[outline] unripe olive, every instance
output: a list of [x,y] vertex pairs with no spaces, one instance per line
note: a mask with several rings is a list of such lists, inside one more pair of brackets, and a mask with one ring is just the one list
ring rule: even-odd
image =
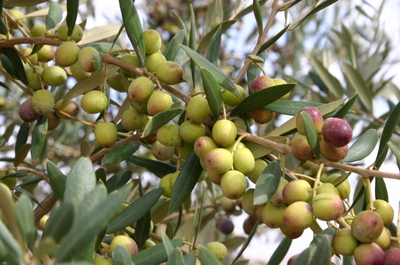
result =
[[221,179],[221,183],[220,185],[223,192],[226,197],[232,199],[238,199],[242,197],[245,192],[247,187],[247,183],[246,178],[240,171],[234,170],[230,170],[224,174]]
[[251,215],[255,215],[256,204],[255,206],[254,203],[254,196],[255,190],[254,188],[250,188],[246,190],[242,197],[242,208],[247,214]]
[[389,230],[385,227],[384,227],[381,234],[374,242],[375,243],[379,245],[383,250],[385,250],[390,247],[391,241],[391,235]]
[[344,210],[344,206],[342,201],[338,195],[327,193],[322,193],[315,196],[312,206],[313,208],[313,213],[315,217],[321,220],[328,221],[334,220],[341,216],[342,213],[343,215]]
[[160,51],[161,45],[162,43],[160,34],[156,31],[152,29],[151,29],[143,32],[143,37],[145,45],[145,49],[147,54],[151,54],[156,53],[159,49]]
[[58,86],[62,85],[66,82],[67,78],[67,75],[64,69],[58,66],[48,66],[43,69],[42,77],[44,83],[50,86]]
[[83,36],[83,31],[79,24],[74,25],[74,28],[72,33],[71,36],[68,37],[68,28],[67,24],[63,24],[58,28],[57,32],[57,36],[59,40],[66,41],[69,39],[74,41],[77,43],[81,40]]
[[[192,143],[188,143],[184,141],[181,141],[181,144],[177,145],[175,149],[176,150],[175,152],[176,156],[177,156],[184,160],[188,158],[190,154],[193,150],[193,145]],[[199,177],[199,179],[198,182],[200,179]]]
[[[210,181],[218,185],[222,184],[221,183],[221,181],[223,174],[224,173],[217,173],[210,170],[205,167],[206,173],[207,171],[207,176]],[[201,159],[201,161],[206,161],[202,159]]]
[[339,193],[336,187],[331,183],[326,183],[322,186],[319,186],[316,190],[316,194],[334,194],[334,195],[339,196]]
[[246,175],[251,172],[254,168],[255,164],[255,160],[253,155],[251,151],[247,148],[242,148],[235,150],[233,154],[233,165],[234,169],[239,171]]
[[102,122],[97,124],[94,131],[96,143],[97,142],[100,146],[105,147],[109,147],[115,144],[118,138],[118,132],[115,124],[111,122]]
[[285,210],[288,207],[285,205],[277,206],[273,204],[269,201],[265,206],[263,209],[262,215],[262,219],[265,224],[270,228],[278,228],[282,226],[283,224],[283,214]]
[[172,105],[172,98],[169,94],[159,90],[158,91],[154,91],[149,98],[147,104],[147,110],[150,116],[153,116],[160,112],[170,109]]
[[233,117],[229,119],[236,125],[237,129],[240,129],[244,131],[247,131],[247,127],[246,122],[245,120],[239,117]]
[[361,242],[368,243],[375,241],[381,234],[384,226],[383,221],[379,214],[375,212],[371,211],[362,211],[357,214],[354,218],[351,224],[351,228],[352,234],[355,238]]
[[[140,67],[140,61],[136,54],[125,54],[120,58],[121,60],[122,61],[136,67]],[[137,76],[137,74],[133,71],[123,68],[122,67],[121,72],[127,77],[133,78]]]
[[251,182],[252,181],[255,184],[263,171],[268,164],[268,163],[261,159],[257,159],[256,158],[255,163],[253,170],[247,174],[247,176]]
[[158,160],[162,160],[163,161],[171,159],[174,156],[175,152],[175,146],[166,146],[162,144],[158,141],[156,141],[152,146],[152,153],[154,157]]
[[136,110],[137,109],[133,107],[128,109],[122,114],[121,121],[121,123],[124,129],[128,131],[135,131],[144,128],[148,121],[148,117],[144,114]]
[[56,128],[60,125],[61,121],[61,119],[57,116],[55,111],[54,110],[49,113],[45,115],[47,115],[47,120],[48,126],[47,130],[50,131]]
[[213,149],[217,148],[217,146],[213,139],[210,137],[206,136],[202,136],[198,138],[197,138],[195,142],[194,143],[194,151],[199,158],[205,158],[208,152],[212,150]]
[[[287,84],[288,83],[284,80],[279,78],[272,78],[272,81],[273,79],[275,85]],[[283,96],[278,99],[280,100],[285,100],[290,96],[290,92],[289,92]]]
[[275,113],[270,110],[266,109],[260,109],[252,111],[251,112],[251,116],[257,124],[265,124],[271,121],[275,114]]
[[76,43],[75,42],[67,41],[69,42],[65,42],[58,47],[55,53],[55,57],[56,63],[62,66],[68,66],[72,65],[78,61],[78,54],[80,50]]
[[47,31],[46,25],[42,23],[41,24],[37,24],[32,27],[31,32],[32,37],[39,37],[45,35],[45,34]]
[[48,62],[52,60],[55,56],[55,52],[53,46],[49,45],[43,45],[40,49],[36,54],[37,54],[38,60],[40,62]]
[[129,80],[126,78],[124,74],[118,71],[119,72],[115,72],[107,81],[107,84],[112,88],[119,92],[127,92],[128,88],[130,84]]
[[233,158],[232,154],[228,150],[221,148],[217,148],[208,152],[205,158],[205,163],[207,168],[213,172],[221,174],[226,172],[232,168],[233,164]]
[[131,256],[132,256],[138,252],[138,247],[136,243],[131,237],[124,235],[119,235],[115,237],[114,238],[111,243],[110,248],[110,252],[113,253],[117,245],[121,245],[125,247],[129,252]]
[[304,134],[296,133],[290,143],[290,144],[292,148],[292,153],[295,158],[301,161],[306,161],[311,159],[315,156],[310,145],[308,142],[307,138]]
[[141,103],[146,101],[152,94],[154,90],[154,83],[148,78],[144,76],[140,76],[132,81],[129,86],[128,89],[128,95],[131,100],[135,102]]
[[93,264],[96,265],[113,265],[114,263],[112,259],[106,256],[102,256],[96,253],[93,259]]
[[38,57],[36,53],[35,54],[31,54],[32,52],[32,48],[28,47],[27,47],[25,48],[24,48],[20,50],[21,54],[23,54],[29,62],[31,62],[33,65],[37,63],[38,59]]
[[345,256],[352,256],[354,253],[355,248],[359,245],[359,243],[357,239],[352,236],[352,233],[350,228],[343,228],[339,230],[338,230],[334,236],[332,240],[332,246],[336,253]]
[[90,78],[91,73],[83,70],[79,64],[79,62],[76,62],[76,63],[70,66],[70,70],[72,75],[73,76],[78,80],[83,80],[88,78],[89,76]]
[[223,88],[222,91],[222,99],[225,104],[229,106],[233,107],[237,105],[241,102],[243,101],[243,100],[246,96],[246,94],[243,88],[239,85],[235,84],[235,86],[242,97],[243,98],[240,98],[228,90]]
[[29,68],[26,70],[26,74],[28,82],[29,85],[32,89],[37,90],[42,88],[42,84],[41,80],[43,71],[43,68],[39,66],[34,66],[34,70],[33,68]]
[[300,179],[296,180],[293,180],[286,184],[282,191],[282,195],[284,200],[286,204],[290,204],[297,201],[305,201],[305,202],[310,200],[312,196],[312,190],[311,186],[307,181]]
[[8,26],[13,29],[17,29],[19,24],[21,26],[25,24],[26,22],[25,14],[19,10],[17,9],[10,9],[12,10],[8,10],[9,15],[13,18],[15,19],[16,23],[10,20],[8,20]]
[[194,123],[200,123],[204,121],[208,116],[210,112],[210,108],[207,99],[201,96],[195,96],[190,99],[187,105],[186,112],[187,118],[193,122]]
[[336,162],[342,160],[347,155],[348,151],[348,145],[343,146],[339,147],[333,145],[328,143],[323,139],[322,138],[319,142],[320,151],[323,156],[328,159]]
[[[344,179],[339,185],[336,185],[336,187],[342,200],[347,199],[351,192],[351,187],[350,183],[348,179]],[[338,178],[342,175],[339,174],[333,174],[329,176],[328,176],[326,180],[326,183],[332,183]]]
[[181,66],[178,64],[172,61],[166,61],[161,63],[157,66],[156,73],[155,73],[160,82],[164,83],[168,85],[173,85],[177,84],[182,81],[183,74],[183,70]]
[[19,109],[19,115],[22,120],[26,122],[32,122],[37,120],[40,118],[40,114],[39,114],[33,109],[32,104],[32,100],[33,99],[29,98],[22,103]]
[[385,254],[383,250],[375,243],[363,243],[356,247],[354,251],[354,259],[356,263],[361,265],[366,264],[384,264],[385,260]]
[[199,137],[207,135],[206,134],[206,128],[204,124],[202,123],[194,123],[188,120],[184,122],[180,125],[179,132],[180,137],[186,142],[189,143],[194,143]]
[[160,64],[167,61],[164,55],[160,53],[154,53],[152,54],[147,56],[146,61],[146,69],[150,72],[155,72]]
[[32,97],[32,108],[39,114],[47,114],[51,112],[54,106],[54,98],[53,94],[49,91],[44,89],[40,89],[40,90],[35,91]]
[[224,196],[221,199],[221,205],[225,213],[233,213],[236,209],[236,200],[233,200],[228,198]]
[[285,202],[282,193],[285,186],[287,185],[288,181],[282,178],[281,178],[277,188],[274,194],[269,201],[273,204],[277,206],[280,206],[285,204]]
[[[64,104],[62,99],[55,104],[55,108],[61,111],[65,112],[74,117],[75,117],[78,115],[79,111],[79,105],[75,102],[71,100]],[[61,118],[64,119],[68,119],[70,118],[66,116],[59,112],[56,112],[56,115]]]
[[219,242],[213,241],[215,242],[210,242],[206,245],[207,249],[211,251],[217,259],[221,261],[222,260],[227,256],[228,252],[228,251],[225,245]]
[[223,147],[226,147],[234,143],[237,134],[237,130],[236,126],[232,121],[228,120],[218,120],[214,125],[212,129],[212,137],[217,145],[219,145]]
[[313,218],[312,207],[306,202],[302,201],[298,201],[291,204],[284,210],[282,218],[284,225],[293,231],[302,231],[309,227],[310,227],[313,222]]
[[93,114],[99,113],[105,110],[108,104],[108,101],[106,96],[103,92],[95,90],[87,92],[82,98],[81,101],[81,106],[84,111],[88,113]]
[[289,238],[294,239],[298,238],[303,234],[304,230],[293,230],[288,227],[284,224],[280,227],[279,228],[284,235]]
[[180,126],[176,124],[167,124],[163,126],[157,131],[157,140],[164,145],[169,146],[176,146],[180,144],[181,143],[181,139],[179,135],[179,130]]
[[[388,226],[393,222],[394,216],[394,211],[391,205],[387,202],[381,199],[378,199],[374,201],[373,202],[374,211],[380,215],[384,223],[384,226]],[[370,204],[368,204],[367,209],[371,208],[370,207]]]
[[91,47],[85,47],[81,49],[78,54],[78,61],[79,65],[83,71],[89,72],[93,72],[97,69],[94,68],[93,59],[93,55],[95,54],[99,54],[97,50],[95,48]]
[[275,83],[270,77],[266,76],[259,76],[255,78],[254,78],[251,83],[249,89],[251,94],[258,91],[275,85]]
[[163,196],[170,198],[172,195],[173,186],[174,186],[176,180],[180,173],[180,171],[177,171],[173,173],[170,173],[161,178],[159,185],[160,188],[161,186],[164,190],[163,191]]

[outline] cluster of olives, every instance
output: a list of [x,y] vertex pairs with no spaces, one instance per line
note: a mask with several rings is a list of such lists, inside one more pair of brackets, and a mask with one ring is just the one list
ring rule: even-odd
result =
[[338,118],[331,118],[324,121],[320,111],[314,107],[310,106],[302,109],[296,116],[296,127],[298,132],[294,135],[291,141],[292,153],[299,161],[306,161],[313,158],[314,154],[305,134],[306,133],[303,119],[302,112],[306,112],[310,117],[313,123],[319,138],[319,148],[322,155],[326,158],[333,161],[339,161],[347,155],[348,151],[348,144],[351,140],[352,136],[352,128],[344,119]]

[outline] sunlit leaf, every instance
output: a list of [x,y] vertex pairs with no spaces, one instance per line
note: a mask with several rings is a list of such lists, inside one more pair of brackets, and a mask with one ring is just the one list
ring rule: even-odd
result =
[[166,233],[162,233],[162,241],[164,245],[166,252],[166,253],[169,257],[172,252],[173,252],[174,248],[174,247],[171,241]]
[[253,11],[256,21],[258,31],[258,35],[261,35],[263,31],[263,19],[260,5],[258,1],[256,0],[254,0],[253,3]]
[[231,115],[232,116],[240,115],[241,114],[259,109],[260,109],[269,104],[273,102],[292,90],[296,84],[284,84],[278,85],[262,89],[252,94],[247,97],[232,110]]
[[167,61],[173,61],[178,53],[180,49],[180,44],[182,44],[185,38],[185,30],[181,29],[183,30],[178,31],[178,33],[169,41],[165,51],[163,53]]
[[358,96],[357,92],[356,94],[347,101],[343,106],[343,107],[333,116],[339,118],[344,118],[344,117],[350,110],[350,109],[354,103]]
[[147,124],[143,132],[141,137],[143,138],[149,135],[157,130],[170,121],[175,117],[181,113],[183,112],[183,110],[179,108],[172,108],[174,109],[169,109],[156,114],[150,120]]
[[209,104],[212,113],[215,119],[218,119],[222,108],[222,97],[219,84],[218,83],[213,76],[210,71],[205,68],[200,68],[204,90],[206,94],[206,98]]
[[265,43],[262,45],[258,52],[258,54],[262,53],[264,51],[276,42],[288,29],[290,25],[290,22],[288,25],[275,35],[271,38]]
[[143,31],[140,18],[138,13],[135,7],[134,1],[130,0],[119,0],[120,8],[123,21],[128,37],[134,48],[139,59],[141,63],[141,67],[145,66],[146,51],[145,48],[143,36]]
[[268,202],[270,198],[274,195],[279,184],[281,176],[281,169],[280,160],[275,160],[266,167],[263,171],[256,183],[255,191],[254,196],[254,205],[260,205]]
[[[306,16],[302,17],[302,19],[298,20],[296,24],[292,26],[292,30],[294,29],[299,25],[306,20],[311,16],[313,15],[319,11],[333,4],[339,0],[325,0],[325,1],[318,5],[314,8],[308,12]],[[298,2],[300,1],[296,1],[296,3]]]
[[210,46],[208,47],[206,57],[208,61],[217,66],[218,66],[218,61],[220,52],[221,42],[222,28],[221,25],[212,37],[210,41]]
[[35,237],[36,229],[34,225],[34,218],[31,200],[25,195],[21,195],[18,201],[15,206],[15,212],[17,221],[20,229],[23,235],[25,240],[28,244],[28,246],[33,247],[35,243]]
[[181,169],[179,176],[177,178],[173,187],[170,205],[169,206],[169,214],[173,213],[180,208],[185,200],[190,196],[192,191],[195,186],[200,175],[202,170],[199,159],[196,154],[192,151],[186,160],[184,164]]
[[59,242],[68,232],[72,225],[75,215],[74,205],[70,202],[64,202],[59,206],[54,208],[46,224],[46,228],[43,234],[43,238],[49,237],[53,238],[55,242]]
[[397,164],[400,169],[400,153],[399,148],[395,145],[393,143],[389,142],[388,144],[390,149],[395,156],[397,160]]
[[222,34],[226,32],[237,20],[228,20],[223,22],[219,25],[217,25],[204,36],[201,40],[196,51],[200,54],[207,50],[208,47],[212,37],[219,28],[221,25],[222,30]]
[[158,177],[161,178],[167,174],[170,173],[176,172],[176,168],[175,166],[165,162],[137,156],[134,155],[129,158],[129,161],[136,165],[144,167],[150,172],[154,174]]
[[341,98],[344,90],[342,86],[336,77],[331,74],[325,67],[320,60],[319,60],[314,56],[311,57],[311,62],[314,69],[325,84],[328,88],[330,93],[332,93],[335,97],[336,98]]
[[55,27],[62,19],[63,12],[63,8],[57,2],[51,1],[50,0],[49,7],[49,11],[46,17],[46,27],[47,29],[51,29]]
[[83,37],[79,44],[88,46],[93,47],[99,52],[108,53],[112,45],[114,46],[112,51],[117,50],[121,50],[121,49],[118,45],[110,43],[104,42],[98,42],[114,36],[115,36],[120,28],[121,28],[121,24],[118,24],[113,23],[109,24],[92,28],[83,32]]
[[124,160],[128,160],[131,155],[139,149],[140,145],[140,143],[136,142],[132,143],[131,141],[120,146],[114,148],[107,153],[102,160],[102,165],[113,164],[118,164]]
[[364,106],[371,112],[372,112],[372,92],[365,81],[361,73],[355,69],[350,65],[346,63],[343,64],[344,68],[344,73],[347,78],[354,89],[358,92],[359,96],[360,99]]
[[118,215],[110,221],[107,229],[107,233],[113,233],[118,231],[134,223],[144,216],[148,211],[157,201],[161,195],[163,190],[162,188],[157,188],[145,194],[138,199],[133,202]]
[[266,109],[273,111],[277,113],[294,116],[301,110],[305,107],[311,106],[316,107],[323,105],[322,103],[312,102],[306,101],[302,101],[282,100],[277,100],[273,102],[264,107]]
[[46,136],[48,125],[47,115],[41,115],[37,122],[33,132],[32,137],[31,155],[33,159],[37,159],[40,155],[44,147],[46,140]]
[[352,162],[359,161],[363,159],[369,155],[374,149],[378,141],[378,135],[376,130],[374,129],[370,129],[362,135],[349,149],[348,153],[344,159],[342,159],[342,162]]

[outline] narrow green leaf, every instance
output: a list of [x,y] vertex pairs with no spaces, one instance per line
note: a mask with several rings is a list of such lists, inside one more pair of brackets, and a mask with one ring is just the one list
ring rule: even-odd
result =
[[169,254],[168,260],[166,265],[185,265],[185,263],[182,252],[179,248],[175,248],[170,255]]
[[261,8],[258,0],[253,0],[253,11],[256,21],[258,31],[258,35],[261,35],[263,31],[263,19],[261,11]]
[[27,79],[25,70],[20,57],[19,58],[19,54],[12,48],[2,48],[2,54],[3,54],[11,61],[13,65],[13,69],[15,70],[15,76],[19,79],[26,85],[28,85],[28,81]]
[[344,159],[342,159],[342,162],[352,162],[359,161],[363,159],[369,155],[374,149],[378,141],[378,135],[376,130],[374,129],[370,129],[364,133],[349,149],[348,153]]
[[1,64],[6,71],[11,77],[15,77],[15,73],[14,64],[12,62],[6,55],[2,54],[1,54],[0,58]]
[[37,159],[40,155],[44,147],[46,139],[46,135],[48,126],[47,116],[45,115],[41,115],[37,122],[32,135],[31,154],[31,155],[33,159]]
[[[0,82],[0,86],[5,88],[6,90],[10,91],[10,88],[7,86],[8,85],[3,82]],[[1,22],[1,18],[0,20]]]
[[286,255],[291,245],[293,240],[289,238],[285,237],[280,243],[278,247],[275,250],[267,264],[268,265],[280,265],[283,259]]
[[[319,11],[333,4],[339,0],[327,0],[318,5],[313,9],[308,12],[306,16],[304,16],[301,20],[297,21],[297,23],[292,27],[292,31],[295,28],[310,17]],[[296,1],[296,2],[292,4],[295,4],[299,2],[300,1]]]
[[[0,17],[0,34],[6,35],[8,34],[8,30],[3,18],[4,17]],[[0,10],[3,10],[3,2],[1,2],[0,5],[1,5],[0,8],[1,8]]]
[[31,149],[31,144],[28,143],[28,144],[23,145],[19,150],[17,154],[15,155],[14,162],[14,166],[18,166],[24,161],[28,154]]
[[315,236],[313,240],[310,244],[310,246],[311,254],[316,252],[318,245],[326,238],[331,242],[333,238],[337,231],[334,227],[330,227],[317,234],[317,236]]
[[32,202],[31,201],[26,195],[22,194],[19,198],[18,202],[15,205],[15,211],[17,222],[26,242],[27,242],[28,246],[33,248],[35,243],[35,237],[36,229],[34,225],[34,218],[32,206]]
[[360,97],[360,99],[364,106],[371,112],[372,112],[372,99],[373,97],[372,92],[363,77],[361,73],[357,70],[353,68],[354,67],[347,63],[343,63],[344,69],[344,74],[347,78],[352,86],[358,93]]
[[375,178],[376,180],[375,191],[375,195],[376,199],[381,199],[386,201],[389,202],[389,197],[387,189],[385,182],[383,178]]
[[63,242],[55,255],[55,259],[56,263],[68,261],[72,260],[84,250],[88,243],[92,242],[96,238],[100,231],[106,227],[110,219],[127,196],[131,188],[129,184],[123,188],[109,195],[102,201],[98,202],[95,207],[84,215],[80,217],[78,221],[74,223],[71,229],[65,237]]
[[311,62],[314,69],[319,76],[328,88],[330,93],[332,93],[335,97],[336,98],[341,98],[343,94],[343,90],[344,90],[342,86],[336,77],[331,74],[325,67],[320,60],[318,60],[315,56],[311,56]]
[[78,16],[79,0],[67,0],[67,12],[66,23],[68,27],[68,36],[71,36],[75,26],[77,17]]
[[258,52],[258,54],[262,53],[264,51],[276,42],[288,29],[290,25],[290,22],[288,25],[279,32],[276,34],[265,43],[263,44]]
[[138,150],[140,146],[139,142],[129,142],[114,148],[109,152],[106,154],[102,160],[102,165],[113,164],[118,164],[124,160],[128,160],[131,155]]
[[96,183],[96,178],[94,170],[93,165],[90,159],[86,157],[80,157],[74,165],[71,171],[67,174],[66,187],[64,195],[64,201],[70,201],[79,205],[85,195],[86,194],[95,187]]
[[126,247],[122,245],[117,245],[115,249],[112,254],[112,260],[114,265],[128,265],[132,264],[131,257],[130,253]]
[[273,111],[277,113],[293,116],[295,116],[299,111],[305,107],[310,106],[317,107],[323,105],[323,103],[312,102],[304,101],[281,100],[280,100],[277,100],[273,102],[264,107],[266,109]]
[[260,205],[268,202],[270,198],[274,195],[279,184],[281,176],[281,169],[280,160],[275,160],[266,167],[263,171],[256,183],[255,191],[254,196],[254,205]]
[[203,29],[204,34],[205,34],[210,31],[214,27],[220,24],[221,23],[224,16],[224,12],[221,0],[214,0],[209,4],[207,9],[206,12],[205,21]]
[[302,265],[306,264],[311,265],[326,265],[330,264],[331,251],[330,236],[328,235],[322,235],[319,240],[319,243],[312,252],[311,247],[303,251],[293,263],[293,265]]
[[344,117],[350,110],[355,101],[358,97],[358,93],[356,93],[353,97],[348,100],[343,106],[334,116],[335,117],[340,118],[344,118]]
[[151,225],[151,218],[150,211],[143,216],[143,217],[138,220],[135,226],[135,233],[133,234],[133,238],[137,244],[139,249],[144,245],[149,236]]
[[177,55],[180,49],[180,44],[182,44],[185,38],[185,30],[181,29],[183,30],[178,31],[178,33],[169,41],[167,46],[166,49],[163,54],[167,60],[168,61],[173,61]]
[[400,169],[400,152],[398,147],[393,144],[394,143],[389,142],[388,144],[390,149],[395,156],[397,160],[397,165]]
[[193,150],[189,155],[181,169],[180,173],[178,177],[175,182],[173,189],[170,203],[168,212],[170,214],[174,212],[180,208],[186,199],[190,196],[192,191],[195,186],[200,175],[202,170],[199,159]]
[[131,170],[125,169],[119,171],[106,181],[105,184],[108,193],[110,193],[120,188],[126,184],[131,178],[132,174]]
[[292,90],[296,84],[292,83],[277,85],[262,89],[256,92],[251,94],[247,97],[232,110],[231,116],[234,116],[260,109],[269,104],[273,102]]
[[195,255],[192,253],[188,253],[190,254],[185,254],[183,257],[184,261],[186,265],[195,265],[196,259]]
[[[132,261],[133,261],[135,265],[158,265],[166,261],[167,261],[168,257],[166,253],[165,248],[163,242],[152,247],[139,252],[133,256],[132,257]],[[183,242],[183,238],[172,239],[171,241],[174,247],[178,247],[182,246]]]
[[62,19],[63,11],[62,7],[56,2],[52,1],[50,1],[49,6],[49,11],[46,17],[46,27],[47,29],[51,29],[55,27],[58,23],[60,23]]
[[[100,202],[104,201],[107,197],[107,191],[103,183],[99,182],[100,183],[95,186],[95,188],[86,193],[81,202],[77,207],[76,216],[74,223],[79,222],[82,217],[88,212],[92,211],[95,207],[97,207]],[[95,239],[94,242],[89,242],[94,245]]]
[[[283,124],[269,133],[270,136],[277,135],[282,135],[296,128],[296,117],[293,117]],[[321,105],[316,107],[321,111],[322,116],[326,116],[327,114],[332,112],[345,102],[346,98],[343,98],[330,103]]]
[[200,55],[201,54],[207,50],[212,37],[221,25],[222,29],[222,34],[226,32],[233,24],[237,22],[237,20],[227,20],[218,25],[217,25],[204,36],[201,40],[198,46],[197,51]]
[[[188,45],[190,49],[195,50],[196,50],[196,21],[194,9],[192,4],[190,4],[190,17],[189,24],[190,22],[189,32]],[[193,58],[190,58],[190,68],[191,70],[192,84],[194,88],[196,81],[196,73],[195,64]]]
[[176,166],[170,164],[162,161],[159,161],[143,157],[141,157],[133,155],[129,159],[129,161],[136,165],[141,166],[145,168],[158,177],[161,178],[167,174],[170,173],[176,172]]
[[205,264],[206,265],[210,264],[215,265],[222,265],[222,264],[216,257],[207,247],[200,245],[198,249],[200,254],[199,257],[201,264]]
[[205,68],[200,68],[201,75],[203,84],[204,90],[206,94],[206,98],[209,104],[212,113],[215,119],[218,119],[222,108],[222,97],[220,89],[220,86],[210,71]]
[[57,198],[57,199],[62,200],[64,195],[66,183],[66,177],[54,163],[48,160],[46,163],[47,172],[48,174],[47,175],[50,181],[50,185],[51,187],[53,192]]
[[256,234],[257,228],[259,224],[259,220],[257,220],[252,230],[246,239],[246,240],[242,246],[242,248],[241,248],[236,256],[233,261],[232,264],[235,264],[238,259],[239,259],[250,243],[255,234]]
[[221,42],[222,28],[220,25],[218,29],[212,37],[210,41],[210,45],[207,50],[206,57],[208,61],[217,66],[218,66],[218,61],[220,53]]
[[24,264],[23,257],[23,252],[20,246],[5,224],[4,224],[2,219],[0,219],[0,240],[1,244],[0,245],[4,246],[6,253],[5,260],[6,260],[8,264],[13,265]]
[[326,93],[329,93],[329,89],[328,88],[317,73],[313,71],[309,71],[308,75],[314,83],[316,85],[317,85],[320,90]]
[[92,58],[93,68],[97,71],[101,71],[103,68],[103,61],[100,55],[96,53],[94,53],[93,55],[92,53]]
[[143,31],[139,15],[132,0],[119,0],[120,8],[123,21],[128,37],[132,44],[141,63],[141,67],[145,67],[145,63],[146,53],[143,36]]
[[170,121],[175,117],[181,113],[183,112],[183,110],[179,108],[175,108],[167,110],[166,110],[155,115],[153,117],[147,124],[143,132],[141,137],[143,138],[149,135],[157,130]]
[[214,77],[221,86],[233,93],[240,98],[242,98],[242,97],[233,83],[221,70],[211,63],[205,58],[192,49],[186,46],[182,45],[182,47],[188,55],[196,64],[199,68],[205,68],[210,71],[213,75]]
[[313,122],[311,118],[307,112],[303,111],[301,114],[304,124],[307,140],[311,147],[311,148],[317,159],[319,159],[320,155],[320,151],[319,147],[318,136],[316,129]]
[[391,112],[385,124],[382,134],[380,142],[376,160],[375,163],[375,167],[379,169],[386,157],[386,155],[388,151],[388,146],[387,144],[390,140],[394,132],[398,122],[400,118],[400,101],[396,106]]
[[110,221],[106,233],[113,233],[118,231],[134,223],[144,216],[149,210],[157,201],[161,195],[163,190],[162,188],[157,188],[145,194],[138,199],[132,203],[126,208],[118,215]]
[[32,193],[25,189],[21,188],[17,186],[13,187],[14,190],[23,194],[24,194],[29,197],[29,198],[40,206],[41,206],[41,205]]
[[67,234],[71,227],[73,223],[75,217],[75,213],[74,206],[72,202],[64,202],[59,206],[54,208],[47,222],[46,227],[43,234],[43,239],[49,237],[53,238],[56,243],[60,242],[61,239]]
[[[247,71],[247,83],[250,85],[254,78],[255,78],[261,75],[261,70],[259,66],[252,64]],[[258,57],[263,60],[265,60],[266,56],[266,52],[264,51],[262,52],[257,54],[257,58]]]
[[173,245],[171,241],[166,233],[162,233],[162,239],[166,252],[167,255],[170,256],[174,249]]

